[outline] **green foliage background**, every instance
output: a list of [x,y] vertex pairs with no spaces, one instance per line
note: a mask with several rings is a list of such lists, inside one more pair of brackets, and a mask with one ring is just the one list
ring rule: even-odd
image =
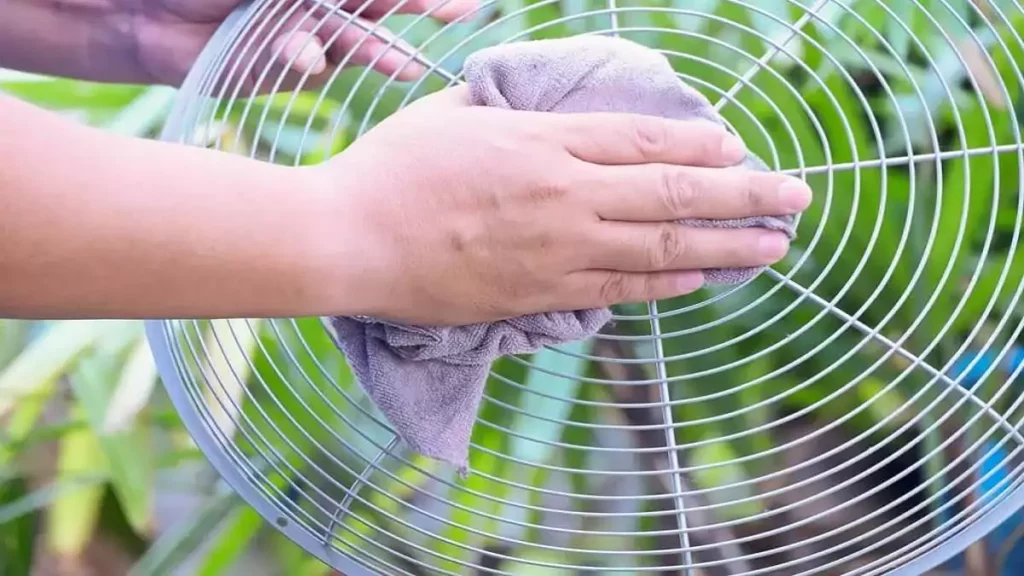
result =
[[[1019,155],[978,154],[883,167],[874,159],[1019,143],[1023,14],[1014,2],[990,2],[1012,20],[986,28],[970,0],[883,3],[851,0],[833,3],[803,28],[815,42],[795,40],[722,113],[761,158],[786,169],[865,162],[863,170],[807,174],[819,197],[802,221],[796,250],[777,270],[822,299],[816,304],[768,277],[727,298],[704,297],[704,304],[665,320],[667,370],[686,399],[673,407],[677,443],[684,446],[693,481],[711,500],[748,497],[751,507],[716,507],[724,517],[741,519],[761,511],[753,492],[727,492],[722,486],[765,474],[787,456],[756,457],[781,441],[760,428],[781,414],[762,405],[776,396],[789,414],[813,405],[817,423],[842,419],[847,434],[883,440],[936,400],[947,410],[959,397],[942,397],[932,375],[824,310],[828,303],[943,370],[969,346],[999,353],[1016,340],[1021,311],[1016,299],[1024,268],[1016,238],[1021,226]],[[89,566],[96,541],[115,542],[120,569],[136,574],[221,574],[256,552],[280,575],[327,575],[329,570],[283,538],[211,475],[162,391],[139,322],[0,322],[0,574],[18,576],[45,562],[80,568]],[[629,441],[654,449],[640,430],[616,438],[609,427],[643,422],[644,414],[623,408],[601,365],[546,350],[534,356],[532,369],[516,358],[497,364],[474,436],[473,475],[462,481],[409,454],[383,462],[387,471],[364,487],[339,531],[337,546],[374,554],[390,574],[422,564],[465,574],[469,565],[508,556],[499,569],[516,574],[575,574],[570,568],[538,569],[540,562],[642,571],[665,561],[655,554],[632,556],[607,552],[657,549],[658,521],[626,506],[614,516],[610,501],[652,494],[643,481],[650,464],[642,455],[623,463],[585,448]],[[198,337],[250,335],[233,348],[248,350],[253,366],[225,354],[196,369],[243,376],[242,428],[274,438],[275,428],[293,442],[284,457],[338,499],[388,438],[317,319],[202,323]],[[620,2],[620,6],[656,8],[620,15],[626,36],[691,58],[673,58],[673,64],[713,99],[729,89],[770,46],[762,38],[784,39],[786,28],[766,14],[794,23],[805,11],[785,0],[758,1],[763,15],[727,0]],[[270,119],[260,134],[252,132],[259,113],[227,110],[224,134],[242,135],[227,144],[261,156],[276,135],[281,163],[311,163],[339,150],[414,94],[439,87],[437,82],[390,88],[377,100],[381,78],[351,69],[330,90],[335,100],[260,98],[254,108]],[[139,137],[156,137],[175,95],[170,89],[94,84],[2,72],[0,89],[92,124]],[[505,15],[533,6],[472,38],[472,24],[428,44],[426,55],[452,70],[473,49],[514,36],[540,38],[605,29],[608,16],[572,17],[605,4],[586,1],[502,0],[495,5]],[[157,501],[179,491],[202,496],[183,519],[161,526]],[[312,144],[301,136],[301,122],[312,113],[317,131],[340,121],[340,131]],[[438,27],[422,22],[403,34],[422,44]],[[453,503],[428,508],[440,521],[412,513],[434,501],[423,494],[441,494]],[[997,410],[1019,419],[1021,410],[1005,392],[996,401]],[[977,391],[986,400],[1005,382],[993,372]],[[546,529],[560,515],[580,537]],[[958,17],[968,22],[992,62],[987,62]],[[947,450],[924,464],[932,472],[951,458]],[[970,429],[972,442],[992,425],[983,419]],[[237,437],[238,450],[254,454],[260,446]],[[924,446],[938,446],[942,430],[925,435]],[[964,424],[974,413],[962,407],[952,422]],[[543,545],[577,548],[569,558]],[[594,497],[559,498],[557,494],[575,491]],[[283,495],[289,478],[271,478]],[[583,344],[562,350],[598,354]],[[413,19],[402,16],[391,24],[400,30]],[[665,302],[669,309],[694,302]],[[762,35],[737,32],[737,24]]]

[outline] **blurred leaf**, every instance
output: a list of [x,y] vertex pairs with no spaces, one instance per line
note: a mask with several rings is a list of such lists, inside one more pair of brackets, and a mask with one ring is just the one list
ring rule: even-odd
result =
[[217,537],[197,572],[196,576],[219,576],[228,572],[231,567],[245,551],[259,532],[263,524],[262,517],[253,509],[246,505],[236,507],[226,521],[227,525]]
[[[1013,313],[1009,308],[1009,304],[1017,287],[1014,280],[1024,277],[1024,257],[1018,249],[1012,259],[1005,253],[995,253],[984,262],[978,279],[958,317],[958,329],[965,330],[972,326],[982,315],[993,299],[997,301],[988,317],[990,321],[1006,313]],[[1003,284],[999,290],[1000,280]]]
[[22,478],[11,478],[0,481],[0,574],[7,576],[30,576],[34,552],[34,538],[38,525],[37,516],[29,512],[8,514],[8,510],[27,497],[28,486]]
[[[87,484],[61,491],[47,509],[47,548],[61,558],[77,558],[89,543],[97,526],[105,485]],[[57,483],[66,484],[83,475],[98,475],[106,472],[102,451],[94,434],[89,429],[80,429],[67,433],[60,443],[57,467]]]
[[557,567],[567,563],[562,553],[543,549],[531,549],[525,553],[518,556],[518,560],[506,562],[502,567],[502,571],[507,574],[527,576],[575,576],[576,572],[572,569]]
[[571,342],[554,349],[543,349],[532,356],[531,366],[523,383],[526,389],[521,397],[520,412],[515,413],[509,432],[510,457],[540,464],[548,461],[557,447],[553,444],[561,437],[566,418],[572,410],[581,383],[580,379],[589,364],[588,360],[575,356],[589,354],[592,342]]
[[[29,432],[12,434],[13,439],[6,439],[6,432],[0,431],[0,446],[10,453],[25,453],[41,444],[59,439],[71,431],[90,427],[84,419],[76,419],[68,421],[50,424],[31,426]],[[32,404],[26,401],[19,403],[19,408],[29,408],[28,412],[34,412]],[[16,417],[21,412],[15,412]]]
[[25,344],[29,330],[29,322],[14,320],[0,320],[0,366],[5,366],[14,358]]
[[904,60],[908,59],[911,43],[911,35],[916,21],[920,16],[920,6],[913,2],[892,3],[890,8],[893,12],[887,20],[885,35],[897,57]]
[[141,429],[112,434],[103,432],[103,423],[111,393],[111,387],[118,379],[122,365],[121,356],[109,355],[90,357],[81,362],[78,371],[71,376],[72,388],[92,427],[92,433],[97,435],[101,452],[100,459],[106,463],[114,491],[129,523],[138,534],[147,534],[151,524],[153,466],[152,451],[146,442],[147,436]]
[[[719,490],[715,487],[746,482],[750,480],[743,466],[735,461],[739,455],[733,450],[728,442],[710,442],[692,448],[691,457],[695,465],[712,467],[694,471],[693,476],[703,489],[712,491],[707,495],[711,501],[719,506],[726,504],[715,511],[716,515],[725,520],[748,517],[763,512],[761,504],[757,499],[737,504],[727,504],[736,500],[750,498],[753,494],[749,485]],[[712,440],[711,436],[705,440]]]
[[[67,478],[63,481],[51,483],[28,494],[25,484],[19,486],[20,478],[18,477],[8,479],[5,484],[10,492],[5,492],[7,500],[0,503],[0,526],[4,526],[24,518],[28,515],[45,510],[70,490],[99,487],[106,481],[105,476],[87,475],[75,478]],[[16,488],[9,488],[12,484]]]
[[304,551],[303,549],[280,533],[275,533],[271,540],[271,544],[274,558],[280,567],[280,573],[290,576],[337,576],[336,572],[324,564],[320,560]]
[[194,554],[218,528],[235,508],[242,505],[235,494],[227,490],[222,490],[208,498],[207,502],[193,514],[178,523],[156,541],[151,546],[132,568],[127,576],[171,576],[175,574],[179,565]]
[[37,420],[43,411],[49,399],[48,395],[39,394],[21,398],[16,405],[14,411],[10,416],[6,432],[0,438],[0,466],[6,466],[11,459],[17,455],[19,446],[31,435]]
[[[964,268],[966,252],[973,247],[979,247],[987,235],[987,229],[995,224],[992,208],[994,190],[995,161],[991,155],[976,155],[968,158],[958,157],[950,160],[943,168],[944,178],[940,197],[936,195],[935,202],[940,215],[933,229],[944,232],[936,234],[933,246],[933,256],[928,263],[927,282],[923,287],[929,291],[936,291],[945,298],[939,303],[940,309],[948,311],[942,321],[948,320],[948,315],[960,302],[960,295],[954,282],[958,280],[957,271]],[[989,132],[985,123],[980,121],[964,125],[965,139],[955,138],[953,145],[967,149],[988,145]],[[978,321],[976,316],[969,317],[961,315],[958,319],[963,327]],[[976,102],[964,111],[976,115],[980,113],[980,105]],[[945,285],[940,284],[942,275],[948,269],[951,273]],[[972,297],[990,299],[992,294],[974,293]],[[963,270],[971,275],[975,271]]]
[[0,88],[13,96],[44,108],[68,115],[81,121],[94,125],[101,125],[114,120],[143,90],[140,86],[100,83],[93,83],[61,78],[29,75],[5,81]]
[[568,36],[571,32],[564,22],[553,23],[561,18],[562,14],[557,3],[546,0],[521,0],[525,10],[524,14],[527,22],[527,28],[531,30],[530,39],[534,40],[549,39]]
[[9,412],[17,400],[50,384],[83,352],[95,343],[105,325],[100,321],[66,321],[57,323],[40,338],[33,342],[0,373],[0,417]]
[[417,536],[409,527],[393,522],[390,518],[402,518],[410,501],[424,492],[424,488],[439,470],[440,465],[437,461],[415,454],[409,456],[410,464],[401,467],[390,476],[385,476],[378,472],[379,479],[373,482],[373,486],[364,485],[352,500],[348,511],[335,531],[335,543],[356,557],[362,556],[364,550],[370,549],[378,558],[387,556],[387,547],[392,539],[412,540]]
[[245,388],[252,373],[251,357],[257,345],[257,336],[263,321],[259,319],[252,320],[240,319],[212,320],[204,339],[203,360],[203,380],[206,384],[203,388],[205,403],[211,413],[212,423],[220,433],[229,438],[233,436],[238,424],[238,418],[245,396]]
[[158,376],[154,360],[148,341],[144,338],[140,338],[119,375],[115,389],[106,407],[103,424],[101,429],[103,433],[114,433],[127,431],[135,422],[137,416],[147,404],[156,385]]
[[[350,370],[319,319],[304,318],[291,321],[266,321],[250,358],[255,370],[248,389],[253,401],[243,403],[241,419],[252,434],[261,434],[268,438],[288,438],[293,445],[282,456],[301,471],[309,464],[306,456],[319,447],[337,445],[339,437],[346,443],[345,448],[337,450],[333,456],[343,461],[371,458],[377,453],[371,442],[384,445],[391,439],[391,432],[358,411],[369,402],[356,387]],[[244,443],[246,449],[256,449]]]
[[149,87],[120,110],[115,117],[106,124],[106,130],[117,133],[130,136],[143,136],[157,128],[166,116],[172,105],[177,92],[173,89],[166,87]]
[[495,535],[497,526],[494,518],[485,518],[484,514],[500,517],[501,503],[496,501],[504,496],[508,484],[491,478],[503,478],[503,468],[516,465],[492,452],[499,452],[508,437],[496,429],[488,429],[478,442],[479,447],[485,449],[472,452],[470,465],[473,471],[468,478],[460,481],[449,499],[452,504],[448,516],[451,524],[444,527],[439,536],[453,543],[437,540],[432,546],[442,558],[429,558],[430,563],[439,569],[459,572],[465,569],[456,562],[475,562],[475,550],[481,549],[488,539],[487,535]]

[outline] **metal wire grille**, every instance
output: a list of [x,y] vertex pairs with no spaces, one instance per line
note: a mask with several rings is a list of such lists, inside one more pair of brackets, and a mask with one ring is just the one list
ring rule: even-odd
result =
[[[200,447],[241,496],[289,537],[345,574],[557,574],[655,572],[688,574],[923,574],[970,547],[983,551],[967,558],[978,574],[993,574],[1015,543],[980,540],[1024,505],[1020,339],[1024,262],[1017,245],[1024,214],[1024,153],[1015,105],[1023,95],[1024,7],[1013,1],[638,2],[549,0],[484,2],[473,16],[447,25],[393,11],[378,23],[355,20],[329,1],[262,2],[247,4],[219,31],[185,85],[164,138],[293,165],[318,162],[419,96],[458,83],[461,58],[484,45],[572,34],[617,34],[663,51],[683,79],[709,96],[735,131],[774,168],[809,180],[816,192],[815,206],[802,218],[792,256],[749,284],[669,301],[616,309],[616,323],[594,339],[495,363],[474,436],[471,477],[465,481],[404,449],[361,392],[317,319],[151,322],[149,333],[167,390]],[[271,37],[318,29],[337,19],[325,48],[355,29],[368,42],[386,25],[415,50],[413,60],[429,69],[422,80],[403,84],[362,68],[340,68],[320,87],[270,71]],[[254,86],[271,96],[242,98]]]

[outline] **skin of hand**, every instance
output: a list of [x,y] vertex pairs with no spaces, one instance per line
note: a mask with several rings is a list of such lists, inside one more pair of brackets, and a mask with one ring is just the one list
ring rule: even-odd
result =
[[[738,162],[746,150],[722,128],[703,122],[677,122],[629,115],[524,113],[469,106],[466,88],[459,86],[420,100],[373,128],[336,159],[312,169],[321,189],[338,191],[337,213],[330,218],[339,242],[325,242],[321,262],[361,262],[357,276],[346,270],[348,285],[340,294],[357,295],[365,314],[423,324],[462,324],[501,319],[533,312],[578,309],[665,298],[690,293],[702,286],[701,268],[769,265],[784,257],[790,244],[784,234],[760,229],[697,229],[670,222],[685,218],[728,218],[801,212],[811,203],[811,190],[801,181],[779,174],[718,169]],[[345,276],[324,286],[345,285]]]
[[[771,264],[789,248],[783,235],[757,230],[698,230],[664,222],[687,217],[725,218],[801,211],[811,201],[803,183],[776,175],[712,169],[736,162],[744,153],[740,146],[723,153],[724,131],[709,126],[616,115],[550,115],[468,107],[464,89],[451,89],[417,102],[380,124],[332,161],[312,168],[286,168],[213,151],[118,136],[93,129],[0,96],[0,156],[7,158],[0,175],[0,316],[23,318],[282,317],[325,315],[371,315],[409,322],[459,324],[500,319],[527,313],[654,299],[691,292],[701,286],[700,268]],[[62,11],[32,0],[0,0],[0,65],[97,80],[175,83],[235,0],[65,0]],[[138,42],[137,50],[119,55],[108,50],[124,41],[108,31],[112,27]],[[144,65],[143,44],[167,50],[159,63]],[[447,2],[448,19],[462,13]],[[374,3],[379,15],[394,6]],[[60,158],[62,170],[52,170],[53,158]]]
[[[0,0],[0,66],[94,81],[178,86],[212,34],[243,0],[63,0],[59,2],[41,2],[37,0]],[[290,88],[300,81],[309,88],[320,84],[342,61],[347,67],[372,65],[376,71],[403,80],[415,80],[425,70],[408,56],[412,51],[407,45],[404,52],[387,45],[393,36],[375,23],[388,14],[425,14],[444,23],[470,17],[478,6],[476,0],[349,0],[335,3],[381,35],[371,36],[353,22],[333,14],[318,0],[281,0],[260,13],[261,25],[254,29],[255,41],[240,69],[249,72],[241,85],[243,91],[251,90],[256,77],[271,63],[269,78],[257,91],[262,91],[286,69],[284,86]],[[311,18],[309,8],[319,6]]]
[[771,264],[789,248],[784,235],[760,230],[690,229],[667,221],[688,217],[726,218],[801,211],[810,203],[809,189],[799,180],[758,172],[714,169],[738,161],[742,148],[722,152],[726,132],[710,125],[620,115],[523,113],[467,105],[465,89],[455,88],[424,98],[380,123],[334,159],[314,167],[290,168],[220,152],[111,134],[0,96],[0,122],[7,135],[0,142],[0,224],[0,316],[19,318],[190,318],[370,315],[413,323],[460,324],[495,320],[527,313],[657,299],[692,292],[702,284],[701,267]]

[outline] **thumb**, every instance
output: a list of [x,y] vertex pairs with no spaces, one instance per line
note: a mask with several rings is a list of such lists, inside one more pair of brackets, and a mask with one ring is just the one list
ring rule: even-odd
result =
[[412,108],[417,110],[425,108],[433,109],[442,108],[457,108],[468,107],[472,104],[468,86],[464,84],[461,84],[430,93],[413,101],[413,102],[406,106],[407,109]]

